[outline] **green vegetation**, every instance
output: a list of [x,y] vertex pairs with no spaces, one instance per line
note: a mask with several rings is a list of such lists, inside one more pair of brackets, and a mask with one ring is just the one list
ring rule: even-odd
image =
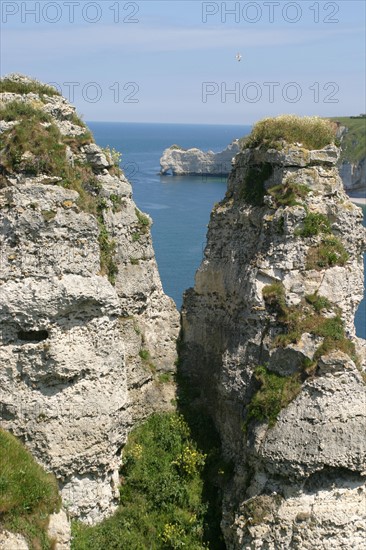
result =
[[272,175],[273,169],[272,165],[268,163],[264,163],[256,166],[250,166],[240,189],[239,198],[254,206],[262,206],[263,204],[264,195],[266,194],[265,183],[270,177]]
[[0,503],[1,527],[10,531],[20,533],[25,537],[31,549],[38,550],[51,550],[52,544],[47,535],[47,528],[49,515],[59,510],[60,504],[57,481],[52,475],[47,473],[37,464],[32,456],[14,436],[0,428]]
[[200,550],[206,548],[204,541],[204,519],[207,507],[202,500],[203,487],[202,474],[206,458],[205,454],[198,450],[191,436],[190,430],[183,417],[177,414],[155,414],[140,426],[134,429],[124,450],[121,472],[121,503],[115,515],[94,527],[88,527],[80,523],[74,522],[72,550],[114,550],[135,550],[148,548],[163,549],[189,548],[191,550]]
[[365,157],[366,145],[366,118],[336,117],[336,118],[329,119],[335,122],[339,122],[341,125],[346,127],[348,131],[343,137],[341,144],[341,160],[352,162],[357,162]]
[[314,310],[318,313],[324,309],[331,309],[332,305],[330,301],[325,297],[319,296],[317,292],[313,294],[305,296],[306,301],[313,306]]
[[44,210],[41,211],[43,217],[46,222],[48,222],[54,219],[56,215],[56,212],[52,211]]
[[[141,348],[139,352],[139,357],[142,359],[143,363],[143,367],[148,369],[153,375],[155,375],[157,371],[157,369],[156,365],[152,362],[151,357],[149,350]],[[139,334],[139,331],[138,333],[136,329],[136,333]]]
[[139,210],[136,208],[135,207],[135,212],[138,220],[139,228],[142,232],[143,233],[147,233],[150,226],[150,221],[148,217]]
[[271,310],[279,314],[283,314],[287,309],[285,298],[285,290],[283,284],[280,282],[276,282],[269,285],[263,286],[262,294],[267,306],[269,306]]
[[[288,344],[298,342],[302,334],[306,332],[323,338],[323,342],[315,354],[315,360],[323,354],[327,353],[332,350],[337,349],[346,353],[357,363],[357,359],[354,343],[345,336],[344,322],[341,318],[339,308],[331,304],[328,299],[317,294],[307,295],[301,303],[295,306],[287,306],[285,299],[285,291],[282,283],[274,283],[263,288],[263,296],[267,306],[276,313],[283,328],[283,333],[278,335],[274,341],[274,345],[281,346],[287,346]],[[314,365],[304,365],[307,371],[312,373]],[[328,314],[332,312],[332,316],[325,316],[321,314],[325,308]]]
[[56,88],[41,83],[35,80],[28,82],[17,82],[10,79],[5,78],[0,80],[0,93],[7,92],[19,94],[24,94],[33,93],[43,95],[53,96],[56,95],[60,96],[61,95]]
[[303,221],[303,228],[295,233],[302,237],[309,237],[318,235],[321,233],[331,233],[330,223],[327,217],[323,214],[316,212],[308,212],[305,217]]
[[[79,195],[77,204],[80,209],[98,218],[101,273],[107,275],[111,283],[115,284],[118,269],[114,259],[116,244],[110,237],[104,222],[103,211],[107,206],[105,200],[99,196],[101,187],[90,165],[77,163],[73,166],[69,165],[66,155],[66,146],[69,145],[74,152],[78,151],[81,145],[94,141],[91,134],[87,129],[83,135],[70,138],[62,136],[50,115],[44,112],[38,103],[31,104],[17,101],[13,101],[0,107],[0,119],[8,121],[17,120],[18,124],[0,136],[0,148],[2,152],[2,165],[9,174],[20,170],[33,177],[39,174],[55,175],[63,179],[60,183],[63,187],[77,191]],[[114,194],[111,199],[115,212],[120,205],[120,199]],[[45,221],[49,221],[54,217],[54,213],[41,211]],[[77,125],[86,126],[75,114],[73,121]]]
[[107,275],[109,280],[112,285],[114,285],[116,280],[116,276],[118,272],[118,268],[116,263],[114,259],[116,248],[116,244],[114,240],[110,238],[109,234],[103,220],[102,214],[98,216],[99,230],[99,237],[100,255],[101,275]]
[[[207,543],[210,550],[225,550],[225,546],[220,526],[222,509],[222,499],[223,487],[231,480],[233,473],[233,464],[223,459],[221,448],[221,441],[211,417],[202,405],[200,391],[198,386],[192,385],[192,381],[180,372],[180,360],[178,361],[176,378],[177,384],[177,406],[179,411],[184,417],[189,426],[192,437],[201,453],[206,454],[205,466],[202,472],[203,487],[202,500],[207,507],[204,518],[204,539]],[[178,349],[180,357],[183,350],[183,344],[178,340]]]
[[283,498],[281,495],[276,494],[274,495],[259,495],[252,498],[245,502],[243,508],[243,513],[248,524],[251,525],[258,525],[264,522],[280,505]]
[[320,149],[335,142],[336,125],[330,121],[322,119],[318,117],[301,117],[294,115],[281,115],[277,117],[263,119],[255,124],[251,133],[244,141],[244,147],[251,148],[262,146],[269,148],[272,147],[276,148],[281,141],[285,140],[288,144],[301,143],[301,146],[309,150],[316,149]]
[[266,421],[271,428],[276,422],[278,415],[282,409],[287,407],[290,402],[301,392],[301,382],[299,373],[289,376],[282,376],[270,371],[265,366],[258,366],[254,372],[254,376],[260,386],[252,398],[247,410],[246,426],[251,419],[262,421]]
[[140,349],[139,354],[140,358],[145,361],[149,361],[150,359],[150,354],[148,350],[144,349]]
[[[2,152],[2,164],[9,173],[20,170],[32,175],[43,173],[50,175],[57,174],[62,177],[66,177],[69,171],[66,155],[66,147],[62,140],[62,137],[57,127],[52,121],[52,117],[41,110],[30,105],[20,102],[12,102],[0,108],[0,119],[7,120],[19,120],[18,124],[8,131],[0,134],[0,148]],[[23,158],[24,153],[28,154]]]
[[84,121],[74,112],[71,116],[69,120],[70,120],[70,122],[81,127],[86,128],[86,125]]
[[171,373],[163,373],[159,374],[157,379],[159,383],[163,384],[167,383],[171,383],[173,381],[173,377]]
[[267,192],[272,196],[275,201],[277,207],[282,206],[293,206],[301,204],[301,200],[305,198],[310,191],[309,187],[303,184],[296,183],[296,182],[293,178],[289,178],[286,182],[280,184],[272,187]]
[[184,151],[188,150],[176,144],[174,144],[170,146],[169,149],[174,150],[180,150]]
[[120,196],[115,194],[111,194],[109,198],[112,203],[112,209],[114,213],[119,212],[122,210],[123,200]]
[[325,239],[317,245],[310,248],[307,255],[306,264],[306,269],[310,270],[311,269],[320,270],[328,267],[332,267],[337,265],[344,266],[350,257],[339,239],[333,236]]

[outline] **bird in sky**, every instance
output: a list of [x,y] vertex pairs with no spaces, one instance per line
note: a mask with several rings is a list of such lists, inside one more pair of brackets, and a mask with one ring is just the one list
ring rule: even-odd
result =
[[235,57],[237,58],[235,59],[239,62],[241,61],[242,57],[242,55],[238,52]]

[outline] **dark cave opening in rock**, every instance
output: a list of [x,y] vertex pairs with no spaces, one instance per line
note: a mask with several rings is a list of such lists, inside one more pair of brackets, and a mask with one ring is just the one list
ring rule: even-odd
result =
[[23,341],[30,342],[40,342],[49,338],[49,334],[47,330],[41,330],[37,331],[35,330],[29,331],[25,331],[22,330],[18,331],[18,339]]

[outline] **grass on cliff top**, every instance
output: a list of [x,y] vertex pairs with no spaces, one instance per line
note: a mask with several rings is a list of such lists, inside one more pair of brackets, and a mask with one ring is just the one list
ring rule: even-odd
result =
[[123,453],[123,464],[120,472],[122,484],[120,489],[121,499],[119,508],[112,517],[93,527],[89,527],[75,521],[73,525],[72,550],[115,550],[160,549],[186,548],[192,550],[202,550],[207,547],[204,541],[204,519],[206,511],[206,505],[203,498],[203,487],[202,472],[207,457],[198,449],[191,436],[190,429],[182,416],[174,413],[153,414],[149,419],[132,431]]
[[8,78],[4,78],[0,80],[0,93],[7,92],[19,94],[24,94],[33,93],[41,95],[44,94],[49,96],[53,96],[55,95],[59,96],[61,95],[57,89],[53,87],[34,80],[30,82],[19,82]]
[[347,127],[348,131],[341,140],[341,160],[346,160],[352,162],[357,162],[366,157],[366,118],[336,117],[338,118],[329,119],[334,122],[340,122],[341,125]]
[[251,133],[242,143],[245,148],[254,148],[262,145],[268,148],[273,147],[278,147],[278,143],[284,140],[289,144],[300,143],[302,147],[311,150],[316,149],[320,149],[335,142],[336,136],[336,127],[334,123],[329,120],[325,120],[318,117],[302,117],[294,115],[281,115],[273,118],[266,118],[256,123],[253,128]]
[[12,435],[0,428],[0,519],[1,527],[10,531],[21,534],[26,538],[31,549],[38,550],[50,550],[53,546],[47,535],[47,527],[49,515],[59,510],[60,506],[60,499],[57,482],[53,475],[46,473],[41,466],[37,464],[27,449]]
[[[37,101],[33,104],[17,101],[13,101],[5,104],[0,104],[0,120],[19,122],[15,126],[0,135],[0,148],[2,152],[1,164],[9,174],[17,171],[21,171],[33,176],[40,174],[55,175],[66,179],[72,177],[72,170],[66,158],[66,146],[68,142],[68,138],[61,135],[51,115],[43,111]],[[93,141],[91,134],[87,129],[84,135],[72,139],[78,141],[79,145]],[[25,152],[30,153],[27,159],[21,159]]]
[[[90,165],[76,162],[74,166],[70,166],[66,154],[67,144],[76,152],[80,146],[93,141],[91,133],[86,129],[85,134],[73,138],[63,137],[54,122],[52,116],[46,113],[37,105],[17,101],[13,101],[0,106],[0,120],[11,121],[15,120],[20,122],[9,130],[0,134],[0,148],[2,152],[1,169],[9,174],[20,171],[30,176],[36,176],[40,174],[54,175],[62,178],[60,185],[66,188],[74,190],[79,194],[78,205],[80,209],[91,214],[97,218],[100,230],[99,236],[101,271],[101,275],[107,275],[113,285],[118,271],[114,258],[116,246],[114,242],[110,237],[104,222],[103,210],[106,206],[99,194],[101,187]],[[73,122],[79,123],[77,116]]]
[[[51,117],[41,110],[20,102],[12,102],[0,108],[0,120],[19,120],[18,124],[0,136],[0,149],[3,151],[1,165],[10,173],[21,169],[30,175],[36,175],[40,173],[51,175],[56,174],[65,178],[69,169],[66,157],[66,147],[62,140],[62,137],[56,125],[52,123]],[[30,153],[27,159],[22,158],[25,152]]]

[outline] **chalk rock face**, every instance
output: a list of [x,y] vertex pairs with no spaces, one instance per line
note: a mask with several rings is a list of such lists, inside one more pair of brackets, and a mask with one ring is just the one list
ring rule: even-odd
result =
[[[1,112],[16,101],[17,125],[5,128],[2,134],[2,157],[0,189],[1,256],[0,267],[0,338],[0,406],[2,426],[21,438],[37,460],[58,478],[64,506],[70,515],[92,524],[99,521],[115,510],[118,498],[120,452],[134,423],[154,411],[170,409],[174,391],[172,384],[159,384],[157,376],[162,372],[173,372],[176,355],[175,342],[178,332],[179,317],[172,300],[163,293],[153,250],[150,232],[150,219],[139,211],[132,199],[131,186],[108,152],[98,147],[89,132],[77,118],[74,108],[62,97],[39,92],[19,93],[0,93]],[[37,110],[32,119],[40,140],[48,138],[48,131],[56,138],[55,155],[60,151],[60,173],[52,169],[52,159],[30,142],[28,160],[15,162],[12,155],[13,133],[22,123],[20,103]],[[32,89],[35,82],[25,77],[9,77],[24,83]],[[36,122],[45,113],[46,122]]]
[[239,143],[236,139],[223,151],[216,153],[209,151],[206,153],[196,148],[191,148],[186,150],[174,145],[164,151],[160,161],[161,169],[160,173],[163,175],[167,174],[178,175],[228,175],[232,167],[232,161],[239,150]]
[[343,161],[339,168],[340,175],[343,181],[346,190],[353,190],[366,189],[366,158],[364,158],[358,162],[352,163],[348,161]]
[[15,534],[7,531],[2,531],[0,534],[0,548],[3,550],[29,550],[29,546],[28,546],[27,542],[23,536],[19,534]]
[[362,548],[366,537],[366,453],[365,442],[366,410],[364,341],[355,338],[354,315],[363,295],[363,268],[362,253],[365,249],[365,231],[362,225],[362,211],[347,199],[336,166],[339,151],[333,145],[316,152],[284,144],[282,150],[246,149],[237,155],[225,198],[211,214],[204,260],[196,274],[195,287],[186,292],[182,309],[183,353],[182,373],[202,390],[202,397],[221,435],[224,452],[234,465],[234,475],[224,494],[222,527],[228,549],[324,548]]

